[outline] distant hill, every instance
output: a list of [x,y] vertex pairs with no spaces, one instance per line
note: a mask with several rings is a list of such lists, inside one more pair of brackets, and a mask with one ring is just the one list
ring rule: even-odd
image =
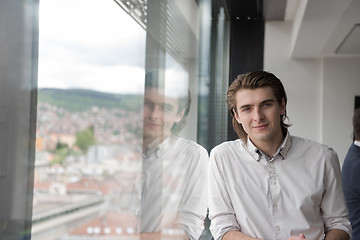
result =
[[38,90],[38,102],[45,102],[56,106],[61,107],[70,111],[84,111],[89,109],[94,106],[101,108],[111,109],[112,108],[121,108],[130,111],[138,111],[143,103],[143,99],[142,95],[128,94],[114,94],[95,91],[91,90],[81,89],[64,89],[44,88]]

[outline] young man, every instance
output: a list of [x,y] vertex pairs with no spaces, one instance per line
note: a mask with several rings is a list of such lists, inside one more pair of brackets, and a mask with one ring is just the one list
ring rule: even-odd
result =
[[207,213],[207,177],[208,153],[203,147],[194,142],[177,136],[184,126],[186,117],[189,113],[191,100],[189,90],[185,87],[176,87],[180,84],[169,79],[162,80],[157,71],[146,74],[144,101],[143,130],[143,156],[141,194],[141,206],[139,216],[139,231],[143,239],[198,239],[204,228],[203,224]]
[[342,168],[342,174],[344,193],[349,212],[349,217],[352,227],[352,240],[360,240],[360,108],[357,108],[354,113],[353,118],[353,132],[355,140],[353,144],[350,147],[344,161]]
[[239,75],[229,88],[227,94],[227,102],[229,110],[233,117],[233,126],[240,139],[221,144],[213,149],[210,154],[209,173],[209,217],[211,221],[210,229],[215,239],[277,239],[281,240],[292,239],[307,239],[311,240],[332,239],[349,239],[351,230],[341,184],[341,176],[339,162],[336,154],[331,148],[302,138],[291,136],[287,130],[289,125],[284,122],[287,117],[286,112],[287,96],[281,81],[271,73],[260,71]]

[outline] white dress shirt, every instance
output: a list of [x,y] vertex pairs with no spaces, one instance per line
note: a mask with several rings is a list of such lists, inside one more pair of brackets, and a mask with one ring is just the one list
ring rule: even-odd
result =
[[208,153],[203,147],[192,141],[181,138],[170,136],[164,140],[161,144],[151,149],[143,155],[142,178],[141,200],[140,221],[140,232],[161,232],[166,235],[171,233],[175,236],[182,235],[185,231],[190,239],[198,239],[204,228],[204,222],[207,212],[207,179]]
[[310,240],[318,240],[323,239],[325,233],[331,229],[341,229],[351,235],[351,228],[342,188],[340,167],[337,155],[331,148],[302,138],[292,136],[288,133],[283,143],[274,157],[267,160],[248,138],[247,145],[242,140],[237,140],[223,143],[213,149],[210,154],[209,171],[209,217],[211,221],[210,229],[215,239],[221,239],[224,234],[231,230],[236,230],[255,238],[284,240],[290,237],[304,233],[306,238]]

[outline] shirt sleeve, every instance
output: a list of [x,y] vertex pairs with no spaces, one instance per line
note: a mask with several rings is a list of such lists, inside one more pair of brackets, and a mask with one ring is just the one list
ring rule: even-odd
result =
[[339,161],[337,155],[333,149],[327,149],[324,155],[325,159],[325,170],[326,172],[324,182],[324,191],[323,198],[321,204],[322,218],[324,222],[325,228],[325,233],[332,229],[339,229],[343,230],[348,233],[351,238],[351,226],[350,222],[348,218],[348,211],[347,209],[343,191],[341,174]]
[[180,212],[181,218],[181,223],[183,226],[185,231],[188,235],[191,240],[195,240],[199,238],[201,234],[204,229],[204,221],[206,217],[207,213],[207,175],[206,171],[208,164],[208,158],[209,160],[208,152],[204,148],[200,147],[193,153],[189,153],[188,159],[190,163],[188,170],[187,168],[186,183],[186,187],[183,193]]
[[226,232],[234,230],[240,231],[240,227],[236,219],[235,213],[227,187],[224,178],[224,172],[222,166],[221,160],[218,158],[217,149],[213,149],[210,154],[208,174],[209,191],[208,207],[209,205],[209,218],[211,221],[210,230],[215,240],[220,240]]

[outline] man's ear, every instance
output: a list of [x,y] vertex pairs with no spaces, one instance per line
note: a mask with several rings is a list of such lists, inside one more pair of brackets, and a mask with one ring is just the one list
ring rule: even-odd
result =
[[235,109],[232,109],[234,116],[236,120],[240,125],[241,123],[241,122],[240,118],[237,113]]
[[281,114],[279,115],[284,115],[286,111],[286,105],[285,100],[283,97],[281,103],[280,107],[281,113],[280,111]]
[[181,110],[177,115],[175,121],[177,123],[181,121],[183,119],[185,111],[185,108]]

